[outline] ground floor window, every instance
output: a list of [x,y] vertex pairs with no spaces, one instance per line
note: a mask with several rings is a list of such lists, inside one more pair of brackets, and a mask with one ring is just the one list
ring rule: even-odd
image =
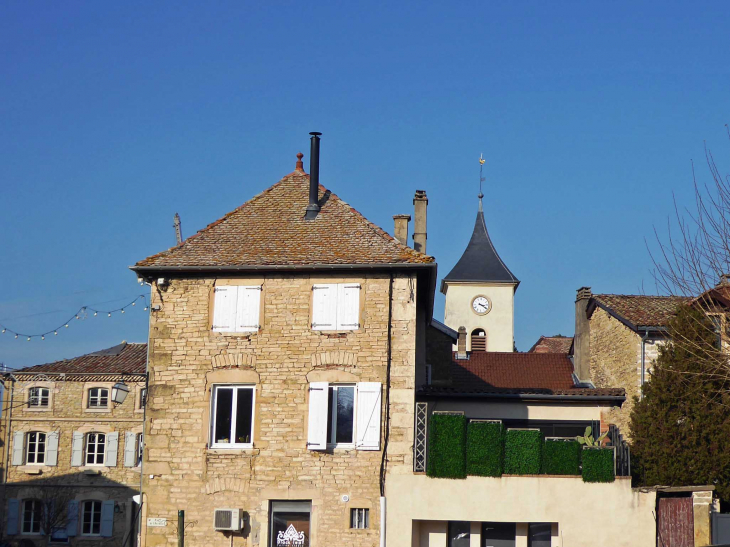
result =
[[88,501],[84,501],[82,505],[82,535],[100,535],[101,531],[101,523],[102,501],[90,500]]
[[515,547],[516,543],[516,524],[503,522],[483,522],[481,529],[481,547]]
[[365,529],[369,528],[369,509],[365,508],[352,508],[351,511],[351,522],[350,527],[354,529]]
[[552,527],[551,523],[530,523],[528,530],[528,547],[551,547],[551,531]]
[[270,505],[270,534],[269,547],[310,547],[310,531],[311,501],[272,501]]
[[448,547],[470,547],[470,535],[471,523],[466,521],[450,521],[448,527]]
[[23,534],[39,534],[41,529],[42,509],[42,505],[40,500],[35,500],[32,499],[23,501],[23,508],[22,531]]

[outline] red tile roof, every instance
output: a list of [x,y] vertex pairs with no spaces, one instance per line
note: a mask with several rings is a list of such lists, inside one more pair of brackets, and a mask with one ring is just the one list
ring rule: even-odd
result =
[[573,379],[573,365],[567,354],[547,353],[471,352],[468,359],[458,360],[454,352],[451,367],[452,384],[445,386],[427,386],[420,391],[425,394],[534,394],[576,396],[621,397],[625,395],[624,389],[599,389],[575,387]]
[[568,354],[573,341],[573,337],[569,337],[558,335],[556,336],[541,336],[535,344],[530,349],[527,353],[557,353]]
[[123,343],[116,346],[74,358],[29,367],[13,372],[14,375],[21,375],[25,373],[37,373],[96,374],[100,373],[131,374],[141,374],[146,372],[147,344],[143,343]]
[[319,186],[319,202],[322,208],[315,220],[305,220],[304,216],[308,200],[309,175],[297,170],[234,210],[189,238],[179,245],[140,261],[132,268],[147,267],[155,268],[283,266],[408,264],[428,264],[434,262],[433,258],[400,243],[326,188]]
[[634,327],[650,326],[659,327],[666,326],[680,304],[689,302],[691,298],[672,296],[621,295],[609,294],[597,294],[592,296],[595,303],[613,313]]

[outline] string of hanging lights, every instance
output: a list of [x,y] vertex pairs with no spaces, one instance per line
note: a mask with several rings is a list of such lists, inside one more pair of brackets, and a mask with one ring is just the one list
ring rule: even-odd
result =
[[14,330],[0,323],[0,335],[8,334],[13,335],[15,339],[24,338],[30,341],[34,338],[39,338],[44,341],[46,336],[51,335],[57,336],[62,329],[68,328],[74,320],[82,320],[86,318],[91,311],[95,317],[99,314],[105,314],[109,317],[118,312],[124,314],[126,309],[134,306],[141,300],[144,305],[143,307],[144,311],[148,311],[148,306],[145,294],[141,294],[123,306],[115,309],[107,310],[96,309],[90,306],[83,306],[76,311],[69,319],[57,327],[41,333],[32,334],[22,333]]

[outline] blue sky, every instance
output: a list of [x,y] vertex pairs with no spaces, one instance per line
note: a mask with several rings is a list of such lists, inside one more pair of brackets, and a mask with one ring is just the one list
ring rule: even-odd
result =
[[[57,326],[80,306],[118,307],[143,292],[127,266],[174,243],[173,214],[181,213],[184,236],[202,228],[292,171],[298,150],[308,154],[308,131],[323,131],[321,182],[372,220],[392,232],[392,214],[411,213],[414,189],[426,189],[430,198],[428,246],[444,276],[459,257],[470,236],[477,207],[479,153],[486,155],[485,212],[490,233],[503,259],[522,282],[516,296],[516,342],[525,351],[542,334],[572,334],[574,290],[587,284],[597,292],[654,292],[645,240],[672,212],[672,191],[681,204],[691,200],[691,158],[705,179],[704,141],[715,151],[723,173],[730,171],[730,154],[724,124],[730,122],[727,2],[551,2],[524,0],[516,2],[417,3],[413,2],[4,2],[0,12],[0,322],[20,331],[40,332]],[[77,355],[125,341],[146,341],[147,315],[138,307],[126,313],[80,320],[50,339],[29,342],[0,335],[0,361],[14,368]],[[443,297],[439,294],[435,315],[443,318]]]

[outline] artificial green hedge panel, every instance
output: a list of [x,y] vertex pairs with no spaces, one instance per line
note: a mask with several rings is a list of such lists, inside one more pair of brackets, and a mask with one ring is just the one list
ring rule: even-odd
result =
[[552,475],[581,475],[580,467],[581,445],[575,440],[546,439],[543,449],[542,460],[542,473]]
[[466,478],[466,427],[467,421],[465,416],[461,414],[443,414],[435,413],[431,416],[429,428],[427,475],[431,477],[452,478]]
[[601,448],[582,449],[582,475],[584,482],[613,482],[615,479],[614,466],[614,453],[613,449]]
[[502,422],[497,421],[470,421],[467,427],[466,469],[467,475],[472,475],[492,477],[498,477],[502,476],[503,432]]
[[537,430],[512,430],[508,429],[505,434],[504,457],[504,474],[539,474],[541,467],[541,458],[543,442],[543,437],[541,431]]

